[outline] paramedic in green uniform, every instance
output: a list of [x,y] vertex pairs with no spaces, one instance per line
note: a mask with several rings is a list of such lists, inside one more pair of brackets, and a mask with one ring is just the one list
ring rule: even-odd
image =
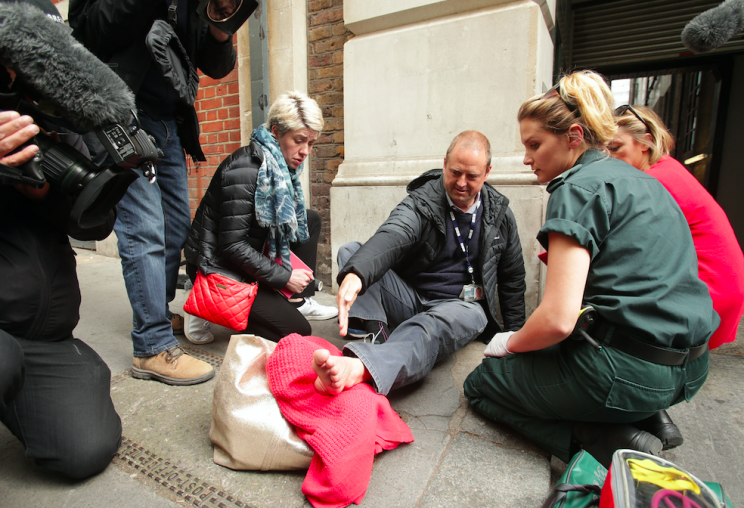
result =
[[[685,218],[669,193],[655,179],[618,160],[611,159],[602,149],[615,133],[611,93],[600,75],[585,70],[563,77],[557,87],[525,102],[519,110],[520,136],[526,150],[524,159],[550,194],[546,220],[537,238],[548,251],[547,277],[543,301],[519,331],[496,334],[487,347],[482,364],[465,381],[465,395],[479,413],[510,426],[565,462],[582,447],[608,468],[614,450],[628,448],[658,454],[667,438],[670,432],[681,440],[681,435],[663,410],[696,395],[708,374],[707,342],[719,323],[706,286],[698,278],[695,250]],[[583,305],[595,307],[599,324],[590,334],[597,342],[569,338]]]

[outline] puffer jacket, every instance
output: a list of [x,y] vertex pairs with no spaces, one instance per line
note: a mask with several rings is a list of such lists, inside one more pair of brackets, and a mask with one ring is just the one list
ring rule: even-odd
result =
[[186,260],[201,270],[204,274],[221,273],[245,282],[258,281],[276,289],[284,289],[291,275],[290,270],[272,261],[262,253],[269,231],[257,223],[254,211],[258,171],[264,158],[260,148],[252,143],[240,148],[222,162],[215,173],[196,213],[184,249]]
[[[404,280],[425,270],[436,258],[446,242],[447,212],[449,206],[446,198],[441,169],[426,171],[407,186],[408,195],[391,213],[389,217],[369,240],[351,257],[337,278],[339,285],[347,274],[354,273],[362,279],[362,294],[391,268]],[[524,263],[515,218],[508,206],[509,200],[486,182],[481,192],[483,214],[480,238],[479,267],[482,275],[490,321],[498,324],[495,305],[497,293],[505,330],[518,330],[525,323],[525,309],[524,296],[526,289]]]

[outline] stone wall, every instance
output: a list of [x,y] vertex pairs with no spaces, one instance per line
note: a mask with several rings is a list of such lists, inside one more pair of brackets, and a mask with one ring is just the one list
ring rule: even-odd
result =
[[344,0],[344,22],[354,36],[344,48],[345,156],[332,187],[332,252],[348,241],[366,241],[405,193],[405,185],[426,170],[442,167],[444,154],[453,136],[468,128],[482,131],[491,141],[493,169],[488,181],[509,199],[518,224],[526,269],[528,315],[537,305],[544,272],[536,256],[542,250],[535,237],[543,221],[547,193],[524,164],[516,114],[521,102],[551,86],[553,46],[549,31],[553,26],[554,0]]
[[322,215],[323,225],[318,250],[318,277],[329,285],[331,277],[331,244],[330,189],[338,169],[344,158],[344,120],[343,71],[344,43],[353,36],[345,27],[343,19],[343,0],[309,0],[307,5],[308,33],[308,94],[317,101],[323,111],[325,127],[317,142],[311,159],[310,176],[311,195],[307,201],[307,206],[318,211]]

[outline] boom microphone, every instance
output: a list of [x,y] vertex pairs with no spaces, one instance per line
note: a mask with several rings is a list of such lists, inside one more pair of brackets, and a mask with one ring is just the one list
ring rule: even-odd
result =
[[681,35],[682,43],[695,53],[703,53],[712,51],[726,42],[744,29],[744,2],[740,0],[727,0],[717,7],[708,10],[693,18],[685,27]]
[[135,106],[134,95],[123,81],[108,67],[73,38],[68,27],[49,18],[39,9],[28,4],[1,2],[0,7],[0,63],[13,70],[28,91],[39,101],[39,109],[53,116],[65,118],[79,128],[90,131],[102,126],[117,123],[129,126]]

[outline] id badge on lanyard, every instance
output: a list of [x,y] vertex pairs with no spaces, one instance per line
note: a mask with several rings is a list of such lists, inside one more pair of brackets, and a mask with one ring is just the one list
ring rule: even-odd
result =
[[459,297],[461,299],[466,302],[471,302],[480,300],[484,298],[482,285],[472,284],[464,285]]
[[[468,250],[464,243],[453,212],[450,210],[451,219],[462,251],[463,251],[467,265],[467,270],[471,279],[471,284],[464,285],[459,296],[459,298],[466,302],[471,302],[480,300],[484,297],[482,285],[476,284],[474,278],[474,270],[469,261]],[[472,236],[475,225],[478,210],[481,202],[480,198],[473,213],[472,218],[471,226],[468,238],[468,246]]]

